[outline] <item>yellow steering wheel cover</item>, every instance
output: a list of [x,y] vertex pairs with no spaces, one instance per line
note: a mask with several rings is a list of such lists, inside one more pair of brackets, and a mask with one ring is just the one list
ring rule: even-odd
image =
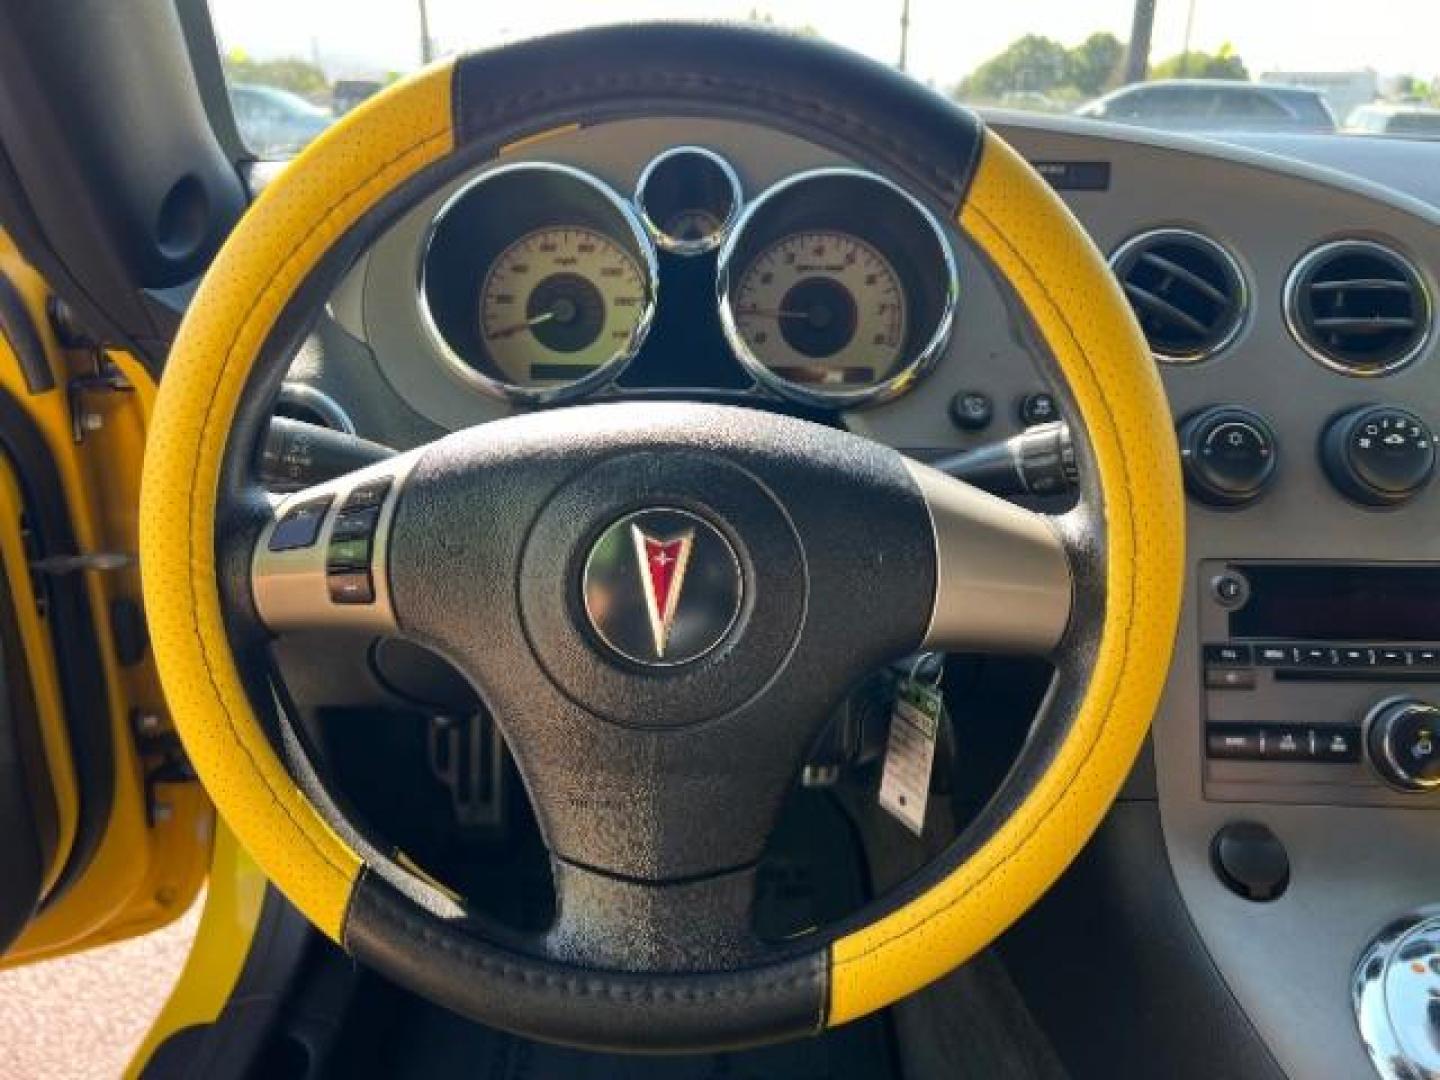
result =
[[[1133,318],[1100,255],[1059,200],[1007,145],[989,134],[959,222],[1024,302],[1066,377],[1091,443],[1103,501],[1107,606],[1091,680],[1071,731],[1045,775],[1011,818],[973,857],[924,895],[833,944],[828,1023],[840,1024],[893,1002],[949,971],[995,938],[1054,881],[1086,842],[1115,796],[1141,744],[1163,687],[1181,601],[1183,520],[1178,458],[1163,392]],[[224,819],[263,870],[307,917],[334,940],[341,940],[349,900],[363,864],[361,856],[331,829],[288,773],[256,722],[226,634],[214,563],[215,509],[226,444],[254,361],[293,293],[347,229],[405,180],[454,151],[450,65],[442,63],[398,85],[342,120],[277,177],[237,227],[204,279],[183,324],[157,398],[141,499],[141,552],[145,600],[154,650],[173,717],[190,758]]]
[[1101,256],[1073,216],[1034,171],[1002,140],[987,132],[979,166],[958,221],[1018,294],[1067,380],[1093,450],[1106,524],[1105,578],[1107,605],[1090,680],[1072,728],[1044,776],[993,837],[938,885],[880,920],[836,941],[832,948],[831,1025],[840,1024],[886,1006],[942,976],[992,942],[1047,890],[1083,847],[1115,798],[1137,755],[1162,692],[1177,626],[1183,578],[1183,500],[1175,438],[1162,386],[1131,311]]
[[340,940],[349,897],[362,864],[361,857],[332,830],[296,785],[255,721],[226,633],[215,568],[215,513],[221,466],[234,417],[253,364],[282,310],[307,275],[350,227],[396,186],[454,149],[449,64],[428,69],[352,113],[321,137],[275,179],[240,222],[208,271],[180,328],[164,378],[157,397],[144,469],[140,514],[140,547],[145,606],[157,664],[175,725],[194,766],[219,812],[258,865],[312,922],[334,940]]

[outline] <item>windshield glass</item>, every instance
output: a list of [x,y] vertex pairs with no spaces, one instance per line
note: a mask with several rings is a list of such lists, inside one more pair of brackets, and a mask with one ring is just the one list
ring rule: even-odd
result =
[[839,5],[832,0],[745,0],[538,0],[518,5],[459,0],[210,0],[237,122],[249,148],[261,158],[293,155],[329,123],[393,80],[432,59],[561,29],[605,22],[683,18],[752,21],[822,37],[902,68],[925,85],[968,104],[1081,116],[1110,122],[1192,132],[1290,131],[1440,139],[1440,4],[1432,0],[1386,0],[1366,7],[1334,0],[1035,0],[1010,5],[970,5],[951,0],[893,0]]

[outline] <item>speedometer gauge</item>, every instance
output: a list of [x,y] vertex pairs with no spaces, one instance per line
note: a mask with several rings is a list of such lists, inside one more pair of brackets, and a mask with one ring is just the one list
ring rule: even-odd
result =
[[589,228],[560,226],[531,231],[505,248],[491,265],[482,285],[479,301],[480,333],[494,365],[509,382],[528,386],[567,383],[603,365],[632,338],[644,313],[647,294],[644,278],[634,259],[611,239]]
[[886,378],[898,366],[906,339],[907,309],[905,290],[894,268],[870,243],[838,230],[790,234],[762,250],[743,272],[733,294],[734,321],[741,336],[772,373],[793,383],[842,387],[870,387]]
[[919,201],[888,179],[853,168],[826,168],[799,174],[773,186],[750,205],[721,249],[717,266],[717,295],[721,325],[738,361],[761,388],[788,399],[823,408],[850,408],[881,402],[908,390],[938,362],[949,341],[958,291],[956,264],[946,234],[935,217]]
[[599,179],[574,167],[542,162],[526,162],[496,167],[459,188],[437,213],[420,262],[420,311],[442,362],[461,385],[507,401],[540,405],[575,399],[605,387],[622,372],[644,343],[655,312],[658,267],[655,247],[632,208]]

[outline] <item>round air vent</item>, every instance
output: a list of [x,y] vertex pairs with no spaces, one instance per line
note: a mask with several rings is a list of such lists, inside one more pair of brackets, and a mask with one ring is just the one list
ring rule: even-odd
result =
[[1203,360],[1227,346],[1240,331],[1247,307],[1245,280],[1235,259],[1215,241],[1188,230],[1164,229],[1142,233],[1125,242],[1111,257],[1111,264],[1157,360],[1169,363],[1189,363]]
[[1361,376],[1383,375],[1405,366],[1419,355],[1429,338],[1432,320],[1431,298],[1422,279],[1412,263],[1388,248],[1370,241],[1347,240],[1325,244],[1300,259],[1286,284],[1285,305],[1287,321],[1300,344],[1321,363],[1345,374]]

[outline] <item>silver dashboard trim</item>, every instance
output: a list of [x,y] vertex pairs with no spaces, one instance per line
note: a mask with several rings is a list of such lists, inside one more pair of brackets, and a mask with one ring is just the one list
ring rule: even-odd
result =
[[[960,288],[958,265],[948,237],[934,214],[904,188],[873,172],[850,167],[824,167],[805,171],[778,181],[748,205],[720,250],[717,266],[716,297],[722,330],[736,359],[757,385],[780,397],[809,406],[824,408],[854,408],[889,401],[909,391],[935,367],[951,337]],[[755,218],[773,198],[795,186],[837,177],[856,178],[882,186],[908,204],[933,234],[941,254],[946,281],[936,327],[915,358],[886,380],[869,387],[852,390],[827,391],[797,384],[776,376],[753,351],[740,333],[731,307],[732,276],[738,278],[741,269],[731,265],[738,244]]]
[[[1434,303],[1429,284],[1415,261],[1395,248],[1371,239],[1353,237],[1334,239],[1318,245],[1301,256],[1288,272],[1284,283],[1282,307],[1286,326],[1292,338],[1306,354],[1327,369],[1351,378],[1378,378],[1393,374],[1411,365],[1426,351],[1433,336],[1435,322]],[[1424,328],[1420,338],[1412,348],[1399,358],[1383,366],[1368,370],[1354,368],[1337,360],[1307,339],[1300,326],[1297,307],[1300,281],[1316,263],[1343,248],[1361,248],[1380,253],[1396,260],[1408,270],[1417,287],[1419,302],[1423,309]]]
[[[579,399],[611,383],[623,372],[641,348],[653,324],[659,293],[658,260],[653,242],[631,206],[606,183],[585,170],[553,162],[518,162],[489,169],[462,185],[440,206],[427,226],[420,248],[415,296],[422,326],[449,371],[465,384],[507,403],[535,406],[550,405]],[[458,354],[441,332],[427,302],[426,277],[435,236],[449,211],[495,177],[522,172],[547,172],[561,175],[591,188],[614,209],[627,230],[644,265],[646,296],[640,317],[624,345],[606,362],[587,375],[559,386],[541,388],[520,386],[485,374]]]

